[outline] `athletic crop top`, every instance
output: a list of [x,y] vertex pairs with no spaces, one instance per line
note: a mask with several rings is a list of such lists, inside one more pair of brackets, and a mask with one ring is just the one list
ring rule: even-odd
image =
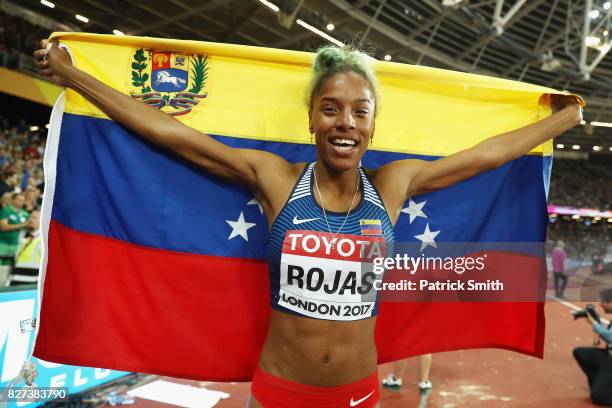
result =
[[364,170],[359,168],[361,198],[357,207],[352,210],[345,223],[346,213],[339,213],[326,210],[329,229],[322,209],[315,199],[313,193],[313,175],[314,163],[306,165],[287,202],[270,228],[267,243],[267,257],[269,268],[272,307],[280,311],[318,319],[351,321],[376,316],[378,309],[378,299],[375,281],[382,281],[382,274],[373,273],[372,262],[373,258],[388,256],[394,241],[393,227],[378,193],[368,179]]

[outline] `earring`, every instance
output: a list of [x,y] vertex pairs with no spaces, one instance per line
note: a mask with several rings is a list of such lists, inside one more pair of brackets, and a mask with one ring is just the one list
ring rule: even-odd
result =
[[309,129],[310,135],[310,141],[312,145],[313,143],[313,139],[314,129],[312,128]]

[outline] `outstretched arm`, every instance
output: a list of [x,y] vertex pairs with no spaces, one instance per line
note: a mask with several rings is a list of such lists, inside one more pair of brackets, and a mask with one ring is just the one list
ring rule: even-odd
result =
[[447,187],[488,170],[496,168],[527,153],[537,146],[563,133],[580,123],[582,116],[581,108],[574,97],[562,95],[552,95],[552,100],[556,113],[538,122],[519,129],[498,135],[485,140],[473,147],[434,161],[426,161],[413,159],[401,160],[390,163],[378,169],[375,177],[383,185],[382,189],[388,192],[390,211],[403,204],[406,199],[411,196]]
[[48,40],[42,40],[40,49],[34,52],[41,74],[60,86],[71,88],[86,98],[112,119],[128,128],[138,135],[187,159],[211,173],[232,181],[246,185],[256,192],[260,189],[260,180],[265,179],[267,172],[291,171],[289,163],[279,156],[259,150],[231,148],[198,131],[183,124],[171,116],[143,103],[138,102],[104,84],[95,78],[73,66],[66,51],[58,47],[56,43],[46,51]]

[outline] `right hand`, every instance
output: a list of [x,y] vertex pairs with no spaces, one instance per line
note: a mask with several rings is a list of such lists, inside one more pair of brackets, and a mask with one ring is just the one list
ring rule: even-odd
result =
[[51,47],[47,53],[46,50],[50,41],[45,39],[40,42],[41,48],[36,50],[33,54],[37,61],[37,65],[39,68],[39,72],[42,76],[47,78],[54,83],[60,86],[64,87],[68,86],[68,74],[69,70],[72,66],[72,63],[66,50],[59,47],[56,40],[51,41]]

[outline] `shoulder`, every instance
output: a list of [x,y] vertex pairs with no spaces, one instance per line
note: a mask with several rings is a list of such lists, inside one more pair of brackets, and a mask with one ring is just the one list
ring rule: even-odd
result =
[[404,159],[390,162],[375,169],[367,170],[368,175],[373,184],[374,184],[381,194],[398,193],[405,199],[411,181],[415,175],[426,167],[429,162],[417,159]]
[[270,152],[253,149],[240,149],[239,151],[241,155],[246,158],[248,157],[249,161],[254,164],[258,172],[268,176],[275,174],[281,176],[287,176],[301,171],[304,167],[305,163],[291,163],[281,156]]
[[258,187],[255,193],[260,202],[262,203],[264,211],[270,225],[282,209],[289,197],[295,185],[308,164],[304,162],[290,163],[281,158],[283,161],[274,160],[261,167],[257,173]]
[[282,157],[271,153],[269,153],[260,157],[261,162],[258,168],[258,179],[262,182],[274,181],[276,183],[280,181],[284,183],[289,182],[292,180],[296,181],[299,176],[301,175],[308,163],[305,162],[291,163]]
[[397,218],[399,211],[406,200],[409,194],[411,182],[416,174],[424,168],[428,162],[416,159],[407,159],[390,162],[375,169],[366,169],[367,174],[372,183],[378,191],[393,223]]

